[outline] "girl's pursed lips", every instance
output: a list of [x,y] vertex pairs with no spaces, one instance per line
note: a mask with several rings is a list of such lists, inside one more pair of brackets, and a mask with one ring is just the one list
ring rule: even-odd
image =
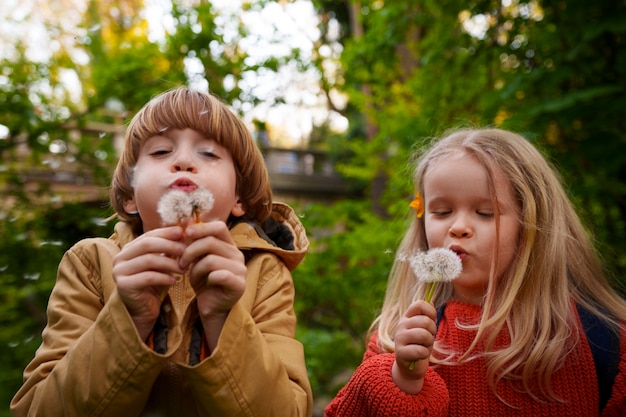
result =
[[451,245],[448,249],[456,253],[462,261],[465,257],[467,257],[468,253],[466,252],[464,248],[458,245]]

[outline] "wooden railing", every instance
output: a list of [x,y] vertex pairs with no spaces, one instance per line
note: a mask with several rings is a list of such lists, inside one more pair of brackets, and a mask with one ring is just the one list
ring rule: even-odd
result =
[[[268,170],[273,191],[276,199],[285,201],[292,200],[333,200],[347,196],[349,191],[346,183],[335,170],[334,163],[329,158],[326,152],[315,150],[294,149],[270,147],[263,147],[262,150]],[[42,182],[49,184],[52,189],[79,200],[90,200],[99,198],[102,194],[102,189],[95,186],[89,178],[77,173],[75,164],[66,162],[58,166],[49,166],[45,168],[29,168],[23,175],[26,187]],[[121,151],[124,129],[123,125],[102,123],[89,123],[80,127],[70,123],[66,128],[79,131],[83,134],[100,135],[104,133],[111,136],[117,151]]]
[[295,149],[275,148],[270,147],[262,149],[274,193],[278,196],[287,196],[299,198],[307,197],[336,199],[347,195],[348,188],[344,180],[334,169],[334,164],[323,151]]

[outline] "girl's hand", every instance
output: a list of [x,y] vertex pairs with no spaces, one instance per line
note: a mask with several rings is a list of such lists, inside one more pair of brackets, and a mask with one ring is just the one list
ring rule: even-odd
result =
[[125,245],[115,257],[113,263],[113,276],[117,284],[118,292],[130,315],[133,320],[141,338],[145,341],[149,336],[158,317],[161,303],[169,287],[175,284],[175,278],[172,274],[181,274],[185,271],[179,267],[178,259],[185,249],[185,244],[181,241],[183,237],[182,228],[177,226],[155,229],[142,235]]
[[395,360],[392,371],[392,377],[399,388],[408,393],[415,394],[422,390],[424,376],[428,369],[430,356],[434,345],[436,330],[436,310],[433,305],[423,300],[419,300],[411,304],[399,322],[395,335]]
[[245,291],[247,270],[243,253],[236,246],[225,223],[221,221],[211,221],[213,222],[191,224],[184,230],[188,245],[179,261],[182,269],[189,268],[189,273],[191,284],[195,291],[200,315],[203,323],[208,343],[211,350],[215,347],[225,321],[232,307],[241,297]]

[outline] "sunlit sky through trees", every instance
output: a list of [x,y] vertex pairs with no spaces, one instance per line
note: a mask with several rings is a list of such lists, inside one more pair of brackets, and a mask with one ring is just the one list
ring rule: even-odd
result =
[[[296,68],[296,62],[285,66],[278,71],[259,71],[245,74],[239,85],[242,89],[252,91],[262,103],[253,107],[250,103],[244,103],[238,109],[249,123],[256,119],[266,122],[282,139],[282,146],[297,146],[305,141],[314,126],[328,119],[331,127],[339,132],[347,127],[347,122],[342,116],[327,113],[326,99],[319,87],[319,75],[314,71],[303,71]],[[16,46],[22,44],[26,51],[26,59],[33,62],[46,62],[59,50],[67,50],[77,65],[88,65],[89,57],[81,47],[81,41],[88,35],[88,31],[100,29],[80,27],[88,5],[88,0],[3,0],[3,6],[0,10],[0,59],[17,59]],[[287,57],[295,47],[299,49],[304,60],[311,59],[314,46],[320,35],[317,26],[317,17],[311,3],[305,0],[290,2],[271,2],[261,9],[251,9],[244,12],[242,6],[243,0],[214,0],[213,4],[223,17],[217,24],[223,28],[225,39],[235,39],[237,35],[233,22],[240,20],[247,28],[249,35],[240,42],[240,46],[249,56],[250,60],[260,62],[268,56]],[[145,7],[138,12],[148,23],[148,40],[159,44],[165,33],[175,31],[175,22],[171,14],[171,0],[144,0]],[[202,76],[202,64],[198,59],[186,58],[185,69],[192,87],[202,90],[210,90],[209,82]],[[60,76],[74,101],[79,101],[81,96],[81,84],[75,71],[69,68],[60,72]],[[321,50],[331,62],[339,51]],[[274,98],[282,95],[284,103],[276,104]],[[0,125],[0,135],[4,134]],[[41,88],[46,89],[43,82]]]

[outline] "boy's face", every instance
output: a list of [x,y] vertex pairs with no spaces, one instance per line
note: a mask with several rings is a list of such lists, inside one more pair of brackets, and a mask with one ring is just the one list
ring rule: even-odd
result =
[[144,232],[164,226],[157,209],[159,201],[164,194],[173,189],[180,189],[189,192],[200,187],[209,190],[216,200],[211,211],[202,214],[201,221],[219,220],[226,221],[230,214],[240,216],[245,213],[236,193],[236,172],[230,152],[212,140],[191,129],[177,130],[178,129],[166,130],[162,135],[151,137],[141,147],[134,171],[132,184],[134,191],[134,197],[125,203],[124,207],[127,212],[138,211],[142,220]]
[[[445,247],[457,252],[462,260],[463,268],[461,275],[452,282],[456,299],[467,302],[480,303],[486,291],[492,266],[494,249],[497,244],[498,251],[497,265],[495,265],[496,277],[499,279],[512,262],[516,254],[520,224],[519,216],[511,184],[501,173],[497,173],[493,179],[499,207],[495,208],[489,185],[489,175],[486,169],[472,157],[466,154],[456,154],[440,159],[426,173],[423,180],[425,203],[424,224],[429,247]],[[496,221],[499,221],[499,237],[496,241]]]

